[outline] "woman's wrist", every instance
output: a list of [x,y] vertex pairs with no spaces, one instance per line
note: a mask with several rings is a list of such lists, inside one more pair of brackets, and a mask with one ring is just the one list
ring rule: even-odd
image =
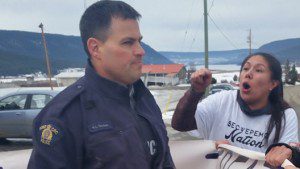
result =
[[203,91],[199,91],[195,89],[191,86],[190,88],[190,92],[193,94],[198,95],[204,95],[205,94],[205,90]]

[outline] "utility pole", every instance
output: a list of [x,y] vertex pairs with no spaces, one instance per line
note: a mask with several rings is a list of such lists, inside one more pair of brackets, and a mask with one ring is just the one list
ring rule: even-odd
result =
[[[208,18],[207,5],[207,0],[204,0],[204,29],[205,45],[205,68],[209,69],[207,68],[209,68],[208,63],[208,56],[209,58],[208,49],[208,23],[207,16]],[[207,88],[206,88],[205,92],[205,96],[208,96],[209,90],[210,87],[209,87]]]
[[84,1],[84,10],[86,10],[86,0],[82,0]]
[[252,51],[252,46],[251,48],[252,41],[252,37],[251,28],[249,31],[249,36],[247,38],[247,43],[249,43],[249,55],[251,55]]
[[208,53],[208,26],[207,15],[208,17],[207,8],[207,0],[204,0],[204,29],[205,45],[205,68],[208,68],[208,56],[209,58]]
[[51,73],[50,64],[48,54],[46,43],[44,32],[43,28],[43,24],[41,23],[39,26],[40,29],[41,27],[42,35],[43,43],[45,52],[45,56],[46,62],[47,67],[48,75],[47,75],[49,79],[49,83],[52,91],[53,89],[51,77],[52,76]]

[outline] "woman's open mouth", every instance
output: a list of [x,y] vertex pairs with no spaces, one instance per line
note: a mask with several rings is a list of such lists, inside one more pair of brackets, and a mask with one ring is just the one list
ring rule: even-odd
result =
[[242,84],[242,91],[245,92],[249,92],[251,89],[251,87],[249,83],[245,82]]

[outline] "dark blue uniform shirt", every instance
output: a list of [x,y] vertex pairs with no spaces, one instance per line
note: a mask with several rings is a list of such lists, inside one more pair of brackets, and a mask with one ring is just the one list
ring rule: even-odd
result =
[[138,124],[139,133],[144,143],[145,148],[148,155],[151,166],[152,166],[155,164],[155,160],[158,154],[158,151],[159,149],[157,144],[158,140],[153,130],[152,129],[151,124],[141,115],[137,112],[135,107],[136,103],[136,96],[134,92],[134,88],[131,84],[129,87],[129,91],[130,103],[131,107],[134,111],[133,112]]
[[[67,88],[54,98],[39,114],[34,121],[33,142],[34,146],[28,166],[29,169],[116,169],[123,169],[174,168],[168,145],[168,139],[166,129],[162,119],[161,112],[149,90],[144,86],[142,81],[139,80],[133,84],[135,97],[135,113],[130,104],[129,89],[117,83],[108,80],[99,76],[89,64],[86,69],[85,76],[72,85]],[[136,113],[145,120],[146,124],[151,128],[151,132],[155,137],[158,150],[152,164],[149,159],[149,153],[145,147],[145,141],[143,136],[141,136],[138,121],[134,114]]]

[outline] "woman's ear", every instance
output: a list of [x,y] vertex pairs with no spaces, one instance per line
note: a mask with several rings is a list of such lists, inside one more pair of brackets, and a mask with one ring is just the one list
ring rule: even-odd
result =
[[271,85],[269,90],[271,91],[281,83],[277,80],[272,80]]
[[91,59],[94,60],[101,60],[101,50],[100,50],[102,43],[101,41],[95,38],[89,38],[87,41],[87,47],[90,54]]

